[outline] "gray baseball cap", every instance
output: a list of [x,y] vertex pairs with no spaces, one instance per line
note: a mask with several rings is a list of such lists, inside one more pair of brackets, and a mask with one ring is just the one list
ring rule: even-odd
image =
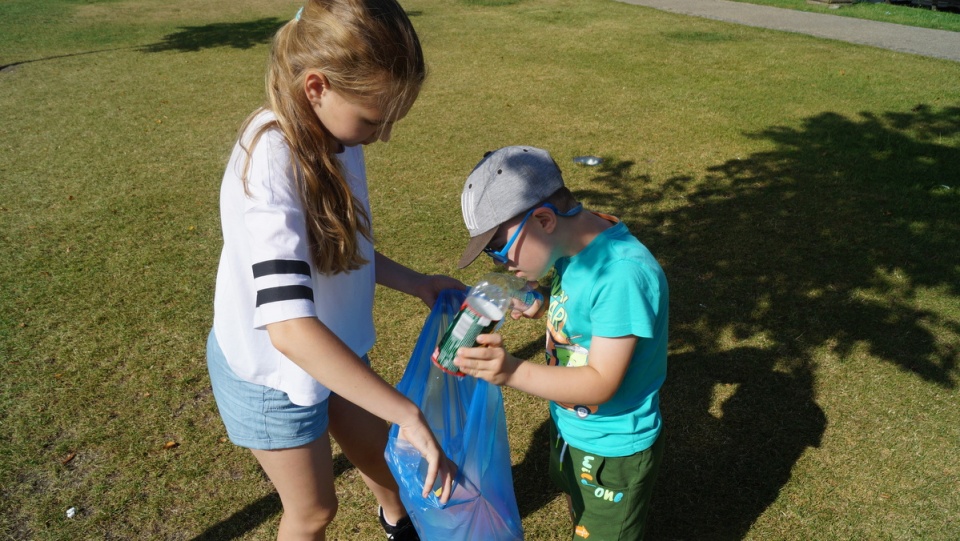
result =
[[529,146],[509,146],[487,153],[468,176],[461,195],[461,203],[463,218],[471,238],[458,264],[459,268],[464,268],[474,261],[492,239],[500,225],[525,212],[545,200],[564,185],[560,169],[547,151]]

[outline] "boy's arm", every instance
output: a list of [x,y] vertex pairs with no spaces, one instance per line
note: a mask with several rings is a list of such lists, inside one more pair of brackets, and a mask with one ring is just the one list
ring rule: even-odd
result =
[[614,338],[594,337],[591,343],[587,366],[569,367],[550,366],[521,360],[508,354],[503,347],[502,337],[497,333],[479,336],[477,342],[480,347],[460,349],[455,364],[466,374],[483,379],[497,385],[505,385],[542,398],[557,402],[581,404],[603,404],[615,394],[623,379],[638,341],[636,335]]

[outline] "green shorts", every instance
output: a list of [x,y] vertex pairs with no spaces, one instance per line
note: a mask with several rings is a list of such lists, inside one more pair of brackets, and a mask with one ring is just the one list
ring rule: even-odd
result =
[[551,422],[551,440],[550,474],[555,484],[570,497],[574,515],[574,540],[588,538],[592,541],[638,541],[643,538],[654,485],[662,458],[664,437],[662,433],[650,448],[626,457],[605,457],[588,453],[568,445],[559,435],[555,424]]

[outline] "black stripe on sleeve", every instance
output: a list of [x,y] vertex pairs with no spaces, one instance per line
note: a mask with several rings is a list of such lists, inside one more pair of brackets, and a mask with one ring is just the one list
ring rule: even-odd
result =
[[257,263],[253,265],[253,270],[254,278],[258,278],[269,275],[286,274],[299,274],[309,276],[311,275],[310,267],[308,263],[301,260],[270,260]]
[[258,307],[264,304],[282,301],[301,299],[313,301],[313,291],[310,287],[299,285],[292,285],[290,286],[284,286],[262,289],[257,292],[256,306]]

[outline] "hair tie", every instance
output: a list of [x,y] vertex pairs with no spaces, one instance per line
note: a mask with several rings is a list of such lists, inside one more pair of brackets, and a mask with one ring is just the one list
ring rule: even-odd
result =
[[301,15],[303,11],[304,8],[302,6],[297,12],[295,16],[295,20],[299,21],[301,19]]

